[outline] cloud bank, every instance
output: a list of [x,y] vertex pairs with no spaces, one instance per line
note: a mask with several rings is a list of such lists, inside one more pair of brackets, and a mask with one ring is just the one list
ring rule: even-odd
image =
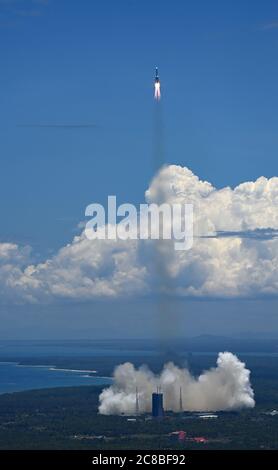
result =
[[[243,183],[233,189],[229,187],[217,189],[208,182],[202,181],[187,168],[174,165],[163,167],[153,180],[145,195],[147,203],[194,203],[194,244],[192,250],[175,252],[171,243],[166,243],[156,247],[159,255],[164,261],[171,289],[167,293],[167,283],[163,288],[166,293],[172,294],[175,286],[175,295],[194,298],[254,298],[260,296],[277,296],[278,290],[278,177],[269,178],[261,177],[255,181]],[[0,294],[3,302],[31,302],[52,301],[58,299],[84,300],[151,295],[158,287],[153,260],[154,243],[150,240],[88,240],[83,232],[70,243],[61,249],[50,259],[35,265],[30,261],[30,248],[10,243],[0,243]]]
[[114,372],[114,382],[112,386],[103,390],[100,396],[99,412],[106,415],[134,414],[136,410],[136,387],[137,389],[140,413],[150,412],[152,393],[160,386],[164,396],[164,409],[180,412],[180,390],[182,394],[182,407],[184,411],[207,411],[234,410],[244,408],[251,408],[255,406],[254,395],[249,378],[251,373],[236,356],[228,352],[218,354],[217,366],[203,373],[197,378],[193,377],[187,369],[182,369],[176,366],[171,362],[165,365],[160,375],[154,375],[145,365],[136,370],[132,363],[126,363],[118,366]]

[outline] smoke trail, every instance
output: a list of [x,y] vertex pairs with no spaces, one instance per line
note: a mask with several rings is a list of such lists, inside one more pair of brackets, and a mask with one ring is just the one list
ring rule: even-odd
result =
[[108,388],[103,390],[100,396],[99,412],[106,415],[121,414],[134,414],[136,409],[136,390],[138,391],[139,407],[139,413],[151,412],[151,394],[160,386],[164,395],[164,406],[166,410],[180,412],[180,389],[182,393],[182,403],[184,411],[207,411],[234,410],[244,408],[251,408],[255,406],[254,393],[250,383],[250,372],[236,356],[228,352],[218,354],[217,366],[203,373],[197,378],[193,377],[187,369],[182,369],[170,362],[165,365],[160,375],[154,375],[145,365],[137,369],[130,363],[119,365],[114,372],[114,384]]
[[[153,241],[153,258],[154,276],[158,294],[155,299],[156,303],[155,307],[157,314],[157,332],[160,340],[161,352],[169,359],[176,359],[173,344],[177,336],[178,326],[178,321],[176,313],[172,307],[172,301],[175,290],[175,286],[170,272],[169,265],[170,265],[167,254],[174,251],[169,245],[173,245],[173,240],[162,240],[163,226],[162,219],[160,222],[160,239]],[[162,168],[165,163],[165,133],[164,124],[163,105],[159,94],[154,103],[153,143],[153,162],[154,172],[156,173]],[[167,200],[167,195],[162,192],[158,196],[157,204],[161,204]],[[160,85],[160,83],[155,83],[155,85]]]
[[154,132],[153,137],[153,153],[154,173],[157,173],[165,163],[165,153],[164,130],[164,126],[162,101],[154,101],[154,119],[153,128]]

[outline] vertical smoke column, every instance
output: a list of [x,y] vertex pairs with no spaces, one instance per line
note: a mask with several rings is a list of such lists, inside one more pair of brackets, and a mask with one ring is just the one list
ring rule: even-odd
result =
[[[162,221],[160,221],[160,236],[159,240],[153,240],[153,250],[154,272],[156,291],[155,295],[156,299],[155,305],[157,312],[157,331],[159,335],[160,345],[165,360],[171,360],[175,359],[174,344],[177,334],[177,320],[176,315],[172,307],[173,303],[170,297],[173,297],[174,287],[169,270],[169,254],[173,249],[173,244],[172,240],[162,240]],[[165,148],[164,129],[163,108],[161,98],[160,80],[157,67],[156,72],[154,86],[154,113],[153,136],[153,162],[155,174],[161,169],[165,163]],[[162,192],[159,196],[158,204],[165,202],[165,194]]]
[[164,131],[163,112],[162,105],[162,101],[155,98],[154,107],[154,113],[153,134],[154,132],[153,139],[153,159],[154,169],[155,173],[160,170],[165,163],[165,152]]

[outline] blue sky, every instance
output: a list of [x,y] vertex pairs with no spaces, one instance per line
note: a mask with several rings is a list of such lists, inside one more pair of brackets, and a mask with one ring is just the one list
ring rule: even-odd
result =
[[[0,135],[1,157],[0,192],[1,206],[1,240],[32,245],[38,257],[43,258],[72,239],[79,221],[83,220],[86,205],[92,202],[105,202],[108,194],[116,194],[120,202],[143,202],[145,192],[153,175],[152,154],[153,97],[153,79],[155,65],[159,67],[162,86],[166,149],[166,162],[190,167],[200,177],[219,187],[256,179],[262,175],[269,177],[277,175],[278,123],[277,117],[278,101],[277,85],[278,71],[278,5],[275,1],[161,0],[81,0],[0,0]],[[79,124],[94,124],[87,128],[38,127],[44,125]],[[270,301],[268,307],[272,313],[275,304]]]

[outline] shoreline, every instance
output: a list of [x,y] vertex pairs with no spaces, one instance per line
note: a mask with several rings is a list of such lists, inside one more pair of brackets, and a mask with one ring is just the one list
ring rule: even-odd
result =
[[[87,386],[100,386],[105,387],[110,385],[110,383],[90,383],[99,380],[108,381],[112,381],[112,377],[110,376],[95,375],[97,371],[89,369],[81,369],[59,368],[54,365],[36,364],[24,364],[17,361],[0,361],[0,366],[12,366],[15,368],[21,368],[40,369],[45,370],[50,372],[58,372],[73,374],[70,376],[82,379],[88,379],[88,383],[71,384],[67,384],[55,385],[48,384],[40,386],[34,386],[34,384],[30,384],[30,388],[21,387],[19,382],[18,389],[12,390],[1,390],[0,386],[0,396],[6,394],[11,394],[30,391],[37,390],[42,390],[56,388],[84,387]],[[18,381],[8,383],[16,385]]]
[[[18,361],[1,361],[0,359],[0,365],[10,364],[14,364],[17,367],[25,367],[40,368],[44,368],[48,370],[55,371],[69,372],[76,373],[80,373],[97,374],[98,370],[84,369],[72,369],[65,367],[61,368],[52,364],[53,365],[39,364],[26,364],[22,362]],[[93,377],[98,377],[102,378],[104,377],[94,375]]]

